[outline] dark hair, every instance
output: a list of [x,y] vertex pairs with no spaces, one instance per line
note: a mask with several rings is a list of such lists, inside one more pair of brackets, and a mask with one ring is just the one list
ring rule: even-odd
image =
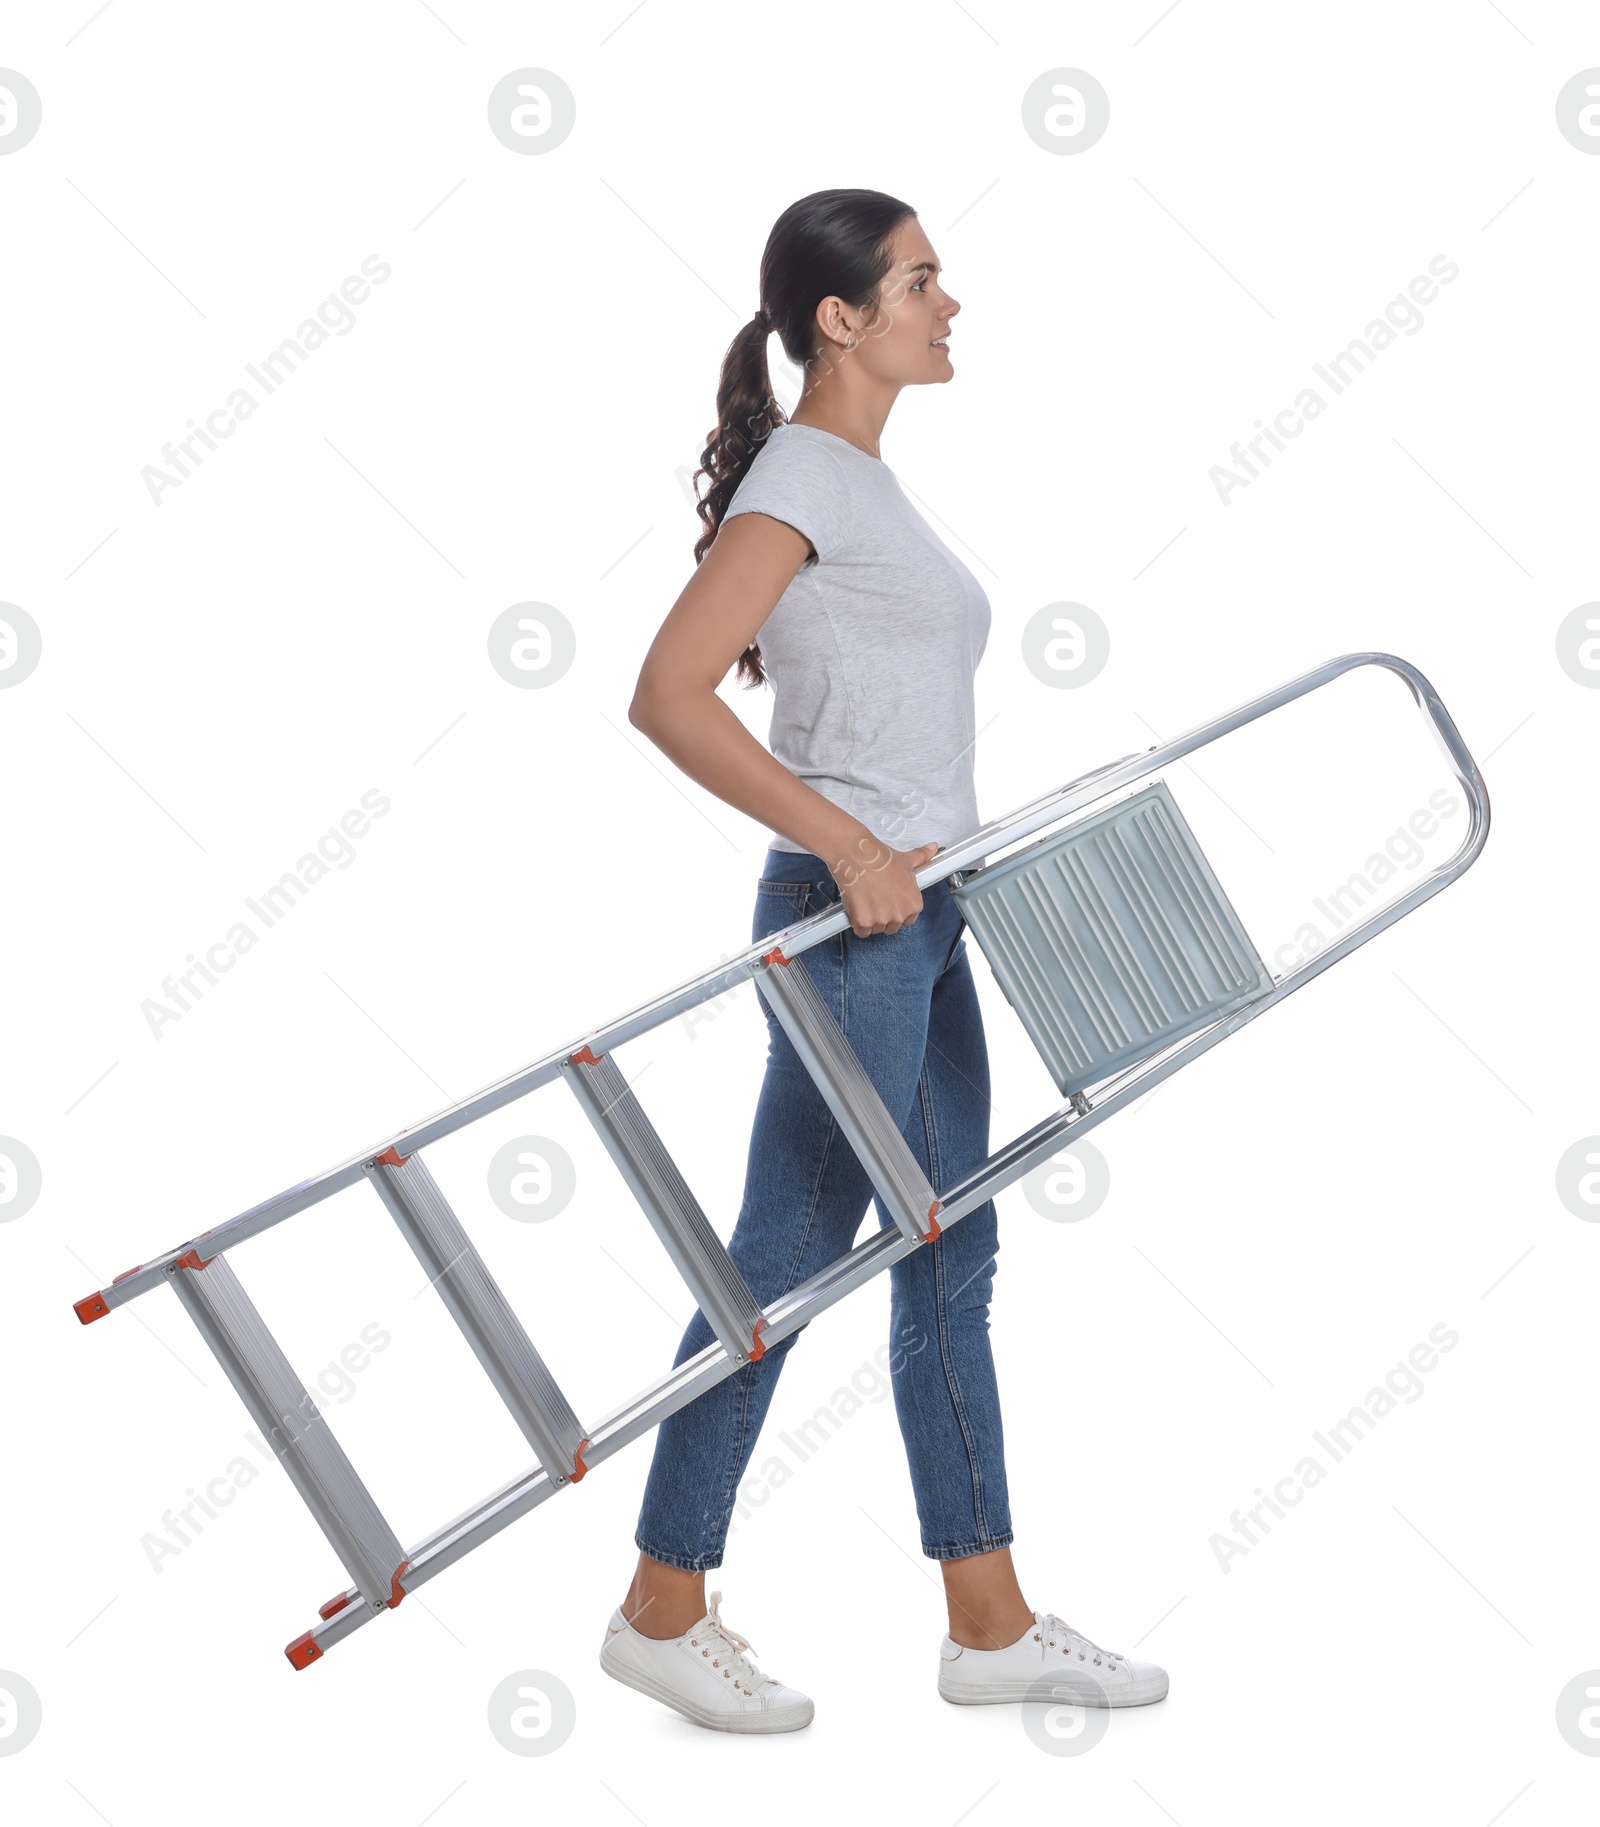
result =
[[[713,542],[730,500],[774,427],[786,421],[771,390],[766,353],[768,335],[776,332],[790,361],[806,370],[816,354],[815,308],[823,298],[836,295],[860,310],[871,311],[892,261],[890,241],[898,225],[916,212],[908,203],[872,189],[841,188],[815,192],[790,205],[771,227],[760,267],[761,307],[735,337],[725,353],[717,393],[717,419],[692,480],[706,474],[711,480],[703,497],[697,492],[697,510],[704,529],[693,549],[697,566]],[[749,688],[767,682],[758,647],[754,643],[739,656],[738,675]]]

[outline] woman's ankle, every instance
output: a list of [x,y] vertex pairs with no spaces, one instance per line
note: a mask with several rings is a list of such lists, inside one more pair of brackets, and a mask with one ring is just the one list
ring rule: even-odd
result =
[[1010,1546],[941,1562],[952,1640],[963,1647],[988,1650],[1007,1647],[1017,1642],[1034,1623],[1034,1614],[1024,1598],[1016,1576]]
[[642,1553],[620,1611],[627,1622],[642,1635],[663,1639],[679,1637],[705,1615],[704,1572],[689,1572],[658,1561]]
[[1019,1640],[1035,1623],[1033,1612],[1025,1610],[1020,1614],[1013,1609],[985,1614],[975,1614],[968,1610],[951,1605],[949,1615],[949,1633],[952,1641],[966,1648],[992,1650],[1008,1647]]

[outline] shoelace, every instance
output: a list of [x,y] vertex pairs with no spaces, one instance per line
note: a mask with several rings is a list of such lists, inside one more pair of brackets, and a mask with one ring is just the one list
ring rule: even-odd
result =
[[715,1589],[711,1594],[708,1615],[690,1638],[691,1648],[698,1648],[714,1668],[721,1668],[721,1673],[746,1695],[753,1697],[756,1688],[774,1677],[764,1676],[745,1652],[754,1653],[753,1644],[726,1625],[718,1612],[722,1593]]
[[[1041,1645],[1041,1659],[1046,1661],[1052,1648],[1060,1649],[1063,1654],[1069,1656],[1076,1650],[1076,1659],[1087,1661],[1093,1651],[1093,1664],[1102,1664],[1113,1670],[1117,1667],[1118,1662],[1127,1660],[1121,1653],[1105,1649],[1075,1630],[1056,1614],[1038,1614],[1039,1627],[1033,1635]],[[1058,1643],[1057,1636],[1067,1639],[1064,1643]]]

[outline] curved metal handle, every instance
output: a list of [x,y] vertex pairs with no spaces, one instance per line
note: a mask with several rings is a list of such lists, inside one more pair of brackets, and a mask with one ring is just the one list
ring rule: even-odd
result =
[[[1286,974],[1285,979],[1312,975],[1343,956],[1366,936],[1392,923],[1463,873],[1483,848],[1490,822],[1489,798],[1482,774],[1430,681],[1410,661],[1379,651],[1342,655],[1174,739],[1100,768],[981,828],[966,839],[943,850],[916,874],[921,889],[1091,802],[1359,668],[1374,665],[1395,672],[1406,683],[1467,796],[1471,812],[1468,832],[1454,855],[1396,901],[1351,929],[1313,960]],[[784,956],[792,957],[849,926],[848,914],[834,906],[781,931]],[[769,935],[760,949],[767,950],[778,935]]]

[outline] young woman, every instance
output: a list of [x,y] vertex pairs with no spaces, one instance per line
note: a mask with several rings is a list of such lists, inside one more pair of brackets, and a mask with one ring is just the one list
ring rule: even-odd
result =
[[[776,221],[761,261],[762,307],[728,348],[701,472],[709,476],[694,575],[657,633],[640,673],[629,719],[691,778],[772,830],[755,897],[751,941],[840,903],[849,929],[799,955],[935,1188],[951,1184],[987,1158],[990,1085],[984,1036],[959,913],[946,880],[920,891],[915,877],[940,848],[980,828],[973,785],[974,675],[990,630],[990,604],[976,579],[912,506],[879,453],[884,424],[901,388],[951,379],[948,335],[958,308],[912,207],[880,192],[844,188],[803,197]],[[941,1564],[949,1617],[937,1686],[952,1702],[1022,1701],[1040,1680],[1073,1674],[1099,1705],[1141,1704],[1166,1694],[1165,1672],[1096,1646],[1055,1615],[1030,1609],[1015,1578],[999,1401],[987,1330],[998,1230],[991,1200],[891,1267],[892,1386],[915,1494],[923,1553]],[[639,1563],[600,1652],[607,1672],[709,1728],[745,1732],[791,1731],[813,1718],[811,1699],[761,1672],[704,1589],[704,1572],[721,1564],[729,1517],[795,1332],[660,1424],[636,1534]],[[763,1307],[850,1251],[875,1191],[763,996],[770,1045],[730,1254]],[[716,693],[733,662],[749,686],[770,682],[776,692],[767,752]],[[765,349],[773,332],[806,380],[794,418],[785,421],[770,390]],[[697,1310],[674,1360],[682,1364],[716,1337]]]

